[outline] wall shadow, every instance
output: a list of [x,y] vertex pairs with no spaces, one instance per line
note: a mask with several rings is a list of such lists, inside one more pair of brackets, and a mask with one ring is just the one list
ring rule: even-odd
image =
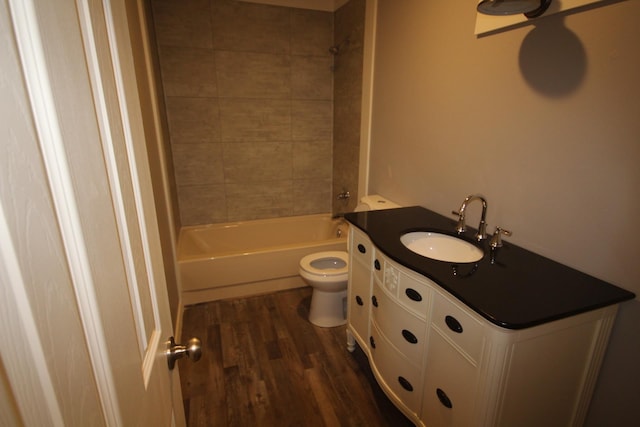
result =
[[564,16],[554,16],[535,24],[535,28],[527,34],[522,43],[519,54],[519,66],[525,80],[534,90],[549,97],[558,98],[568,96],[579,88],[585,77],[588,64],[585,48],[576,34],[564,26]]

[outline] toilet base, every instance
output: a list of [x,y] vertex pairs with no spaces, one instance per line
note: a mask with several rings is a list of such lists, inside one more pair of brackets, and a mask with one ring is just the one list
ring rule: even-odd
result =
[[334,327],[346,324],[347,296],[347,290],[336,292],[326,292],[314,288],[313,290],[308,320],[313,324],[320,327]]

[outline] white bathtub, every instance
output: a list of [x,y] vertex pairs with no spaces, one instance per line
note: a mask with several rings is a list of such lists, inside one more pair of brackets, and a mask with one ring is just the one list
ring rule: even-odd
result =
[[178,264],[183,292],[183,301],[185,305],[226,298],[244,296],[306,286],[298,273],[299,260],[306,255],[321,251],[346,250],[348,224],[343,220],[332,219],[329,214],[313,215],[184,227],[180,231],[178,247]]

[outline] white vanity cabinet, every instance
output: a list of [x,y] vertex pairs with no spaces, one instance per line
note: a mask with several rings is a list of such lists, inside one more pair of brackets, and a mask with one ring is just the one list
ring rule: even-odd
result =
[[347,342],[352,351],[356,340],[367,355],[374,375],[389,398],[417,425],[429,427],[478,426],[530,427],[577,426],[582,425],[617,309],[617,304],[529,328],[516,330],[501,328],[479,315],[431,280],[400,265],[375,248],[365,233],[353,226],[350,231],[350,259]]

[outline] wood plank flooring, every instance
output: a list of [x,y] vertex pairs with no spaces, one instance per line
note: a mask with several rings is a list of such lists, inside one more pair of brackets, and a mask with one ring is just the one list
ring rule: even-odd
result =
[[239,427],[252,426],[328,426],[407,427],[413,425],[386,397],[377,384],[371,372],[365,355],[359,348],[352,354],[346,350],[346,327],[320,328],[312,325],[307,319],[312,288],[308,287],[266,295],[206,303],[185,307],[182,340],[195,336],[201,338],[203,349],[202,359],[196,363],[186,360],[179,361],[186,416],[190,427],[201,426]]

